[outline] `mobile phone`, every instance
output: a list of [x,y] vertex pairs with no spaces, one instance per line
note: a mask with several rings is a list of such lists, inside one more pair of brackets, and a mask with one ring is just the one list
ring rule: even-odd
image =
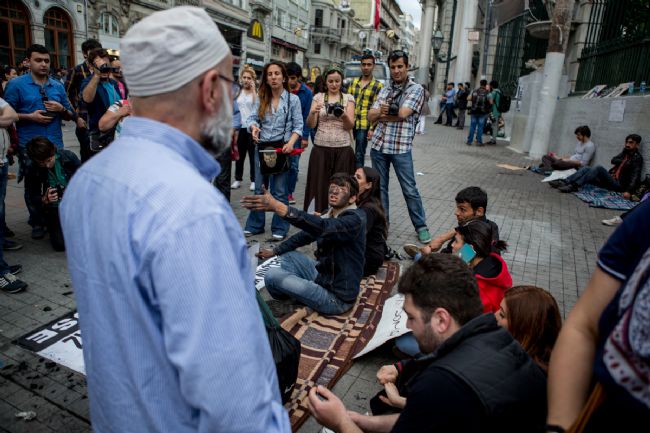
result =
[[52,118],[57,116],[57,112],[51,111],[45,111],[45,112],[41,114],[46,117],[50,117]]
[[473,247],[469,244],[464,244],[461,248],[458,253],[458,257],[460,257],[464,262],[469,263],[472,259],[476,257],[476,253]]

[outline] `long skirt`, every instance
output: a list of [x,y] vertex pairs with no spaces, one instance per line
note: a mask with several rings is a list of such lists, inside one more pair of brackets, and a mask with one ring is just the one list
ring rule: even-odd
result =
[[352,146],[338,147],[325,147],[314,145],[309,159],[304,206],[303,208],[306,212],[310,207],[310,203],[314,202],[313,210],[322,213],[328,209],[328,200],[329,180],[332,175],[340,172],[352,175],[355,171],[355,155]]

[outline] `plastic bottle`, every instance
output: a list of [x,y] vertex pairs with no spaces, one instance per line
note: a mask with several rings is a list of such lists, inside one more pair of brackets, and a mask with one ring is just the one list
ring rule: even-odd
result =
[[646,82],[644,81],[643,80],[640,84],[640,91],[639,89],[640,94],[644,94],[646,90]]
[[628,85],[628,95],[632,95],[634,91],[634,82],[630,82]]

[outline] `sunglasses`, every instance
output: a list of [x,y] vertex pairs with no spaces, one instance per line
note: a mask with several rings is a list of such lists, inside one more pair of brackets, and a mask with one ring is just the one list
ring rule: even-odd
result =
[[407,56],[407,53],[403,50],[394,50],[396,51],[392,51],[390,57],[403,57]]
[[39,87],[39,92],[41,96],[43,102],[47,102],[49,99],[43,87]]

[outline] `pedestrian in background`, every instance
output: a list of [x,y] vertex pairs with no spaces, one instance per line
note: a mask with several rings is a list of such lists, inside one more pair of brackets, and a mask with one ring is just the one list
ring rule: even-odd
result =
[[246,127],[248,121],[254,110],[258,96],[256,86],[256,74],[254,69],[249,65],[244,65],[240,72],[239,81],[240,89],[235,99],[240,111],[241,123],[237,138],[237,145],[239,153],[239,158],[235,163],[235,180],[231,186],[232,190],[240,188],[243,177],[244,166],[247,156],[249,163],[249,172],[250,184],[249,188],[251,191],[255,190],[255,146],[250,133]]

